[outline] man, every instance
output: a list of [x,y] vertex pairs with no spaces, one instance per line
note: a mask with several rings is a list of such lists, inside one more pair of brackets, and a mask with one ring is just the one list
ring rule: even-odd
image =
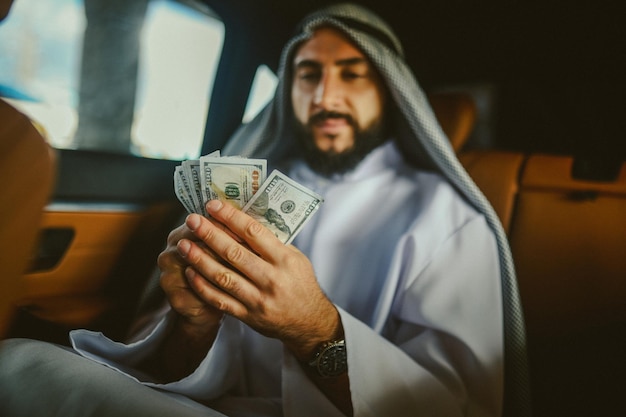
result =
[[[496,416],[502,414],[504,386],[504,349],[512,342],[502,323],[516,294],[506,243],[492,211],[458,164],[419,87],[403,61],[401,46],[388,26],[369,11],[354,5],[335,5],[305,18],[298,34],[284,49],[276,97],[263,113],[233,136],[224,153],[268,158],[297,181],[324,195],[324,205],[291,245],[283,245],[269,230],[234,208],[214,200],[206,206],[212,220],[193,214],[168,237],[168,246],[160,256],[161,282],[169,303],[166,314],[147,337],[125,346],[86,331],[74,331],[71,338],[78,353],[127,374],[147,386],[171,393],[187,413],[190,398],[232,416],[258,415],[295,416]],[[131,405],[147,411],[154,394],[140,391]],[[105,408],[122,401],[116,395],[99,405]],[[65,364],[70,354],[56,354],[54,359]]]

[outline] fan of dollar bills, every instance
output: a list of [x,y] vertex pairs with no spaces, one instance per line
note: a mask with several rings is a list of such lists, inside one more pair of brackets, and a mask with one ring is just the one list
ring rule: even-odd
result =
[[277,169],[266,175],[267,160],[238,157],[222,157],[219,150],[194,160],[188,160],[176,167],[174,174],[174,188],[177,197],[188,212],[208,216],[204,206],[210,200],[220,200],[231,204],[254,218],[269,229],[283,242],[287,244],[291,242],[309,219],[313,216],[323,201],[322,197],[293,180]]

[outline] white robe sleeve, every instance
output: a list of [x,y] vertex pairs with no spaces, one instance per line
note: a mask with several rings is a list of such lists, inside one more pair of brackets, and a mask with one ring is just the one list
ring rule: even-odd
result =
[[[397,271],[396,281],[398,285],[392,308],[391,328],[385,331],[387,339],[340,308],[346,341],[351,395],[355,416],[417,417],[422,416],[499,416],[501,412],[502,386],[502,322],[498,264],[495,243],[482,217],[476,217],[444,242],[427,264],[414,261],[418,247],[410,233],[397,249],[392,270]],[[338,416],[342,415],[305,376],[296,360],[286,355],[283,373],[283,398],[286,417]]]
[[209,400],[217,398],[222,395],[235,384],[240,373],[241,359],[240,349],[241,329],[241,322],[226,316],[214,344],[208,354],[194,372],[181,380],[163,384],[156,382],[150,376],[133,368],[153,352],[162,342],[167,334],[174,317],[174,312],[170,311],[146,338],[126,345],[109,339],[101,333],[84,330],[75,330],[70,333],[70,338],[73,348],[81,355],[116,370],[145,385],[163,390],[185,395],[196,400]]

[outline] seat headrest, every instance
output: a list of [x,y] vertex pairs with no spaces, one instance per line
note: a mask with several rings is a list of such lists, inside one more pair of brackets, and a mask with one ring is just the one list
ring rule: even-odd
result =
[[474,100],[470,94],[461,92],[436,92],[428,95],[429,101],[444,132],[448,137],[456,153],[461,150],[469,138],[475,124],[477,111]]

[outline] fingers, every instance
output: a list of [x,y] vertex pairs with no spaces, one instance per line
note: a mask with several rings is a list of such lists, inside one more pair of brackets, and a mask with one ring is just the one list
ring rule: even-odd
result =
[[243,241],[255,252],[265,259],[270,259],[274,253],[285,245],[277,239],[272,232],[248,215],[228,204],[225,204],[218,200],[207,202],[207,209],[211,217],[223,224],[233,233]]
[[184,239],[179,242],[178,247],[179,252],[190,266],[185,269],[185,274],[189,284],[200,299],[204,302],[223,312],[241,318],[246,314],[246,302],[259,296],[259,290],[247,279],[228,266],[205,254],[198,245],[191,241]]
[[262,292],[268,289],[272,284],[274,258],[279,259],[280,253],[291,252],[287,247],[262,225],[244,213],[229,205],[218,201],[213,201],[206,204],[211,219],[195,214],[190,214],[185,221],[185,225],[192,234],[193,238],[185,237],[177,242],[177,250],[185,264],[190,266],[185,271],[188,282],[195,293],[206,303],[226,313],[245,320],[247,312],[252,311],[263,302]]
[[[186,277],[185,270],[189,268],[188,263],[180,254],[177,245],[181,239],[197,239],[185,224],[170,232],[167,247],[158,255],[157,263],[161,271],[160,278],[160,284],[167,297],[169,304],[184,320],[187,325],[192,325],[199,329],[207,329],[220,323],[223,313],[205,302],[192,286]],[[196,242],[197,248],[210,256],[217,257],[200,242]]]
[[[189,286],[203,303],[240,320],[263,334],[289,342],[289,347],[294,351],[308,349],[308,345],[299,341],[305,334],[307,339],[317,340],[334,330],[335,322],[326,318],[337,314],[336,309],[320,288],[309,260],[293,246],[284,244],[262,225],[252,218],[227,204],[214,201],[206,204],[211,220],[196,214],[189,215],[184,223],[193,235],[193,239],[184,238],[177,242],[178,254],[187,266],[184,273]],[[311,321],[323,324],[311,330]],[[208,248],[214,256],[207,253]]]
[[[192,214],[187,217],[186,224],[193,234],[222,259],[245,276],[262,285],[263,275],[269,265],[280,250],[285,250],[285,246],[268,230],[249,216],[241,212],[228,204],[213,201],[207,205],[214,222],[209,221],[201,216]],[[237,235],[237,240],[232,237],[233,233]]]
[[194,235],[189,229],[185,223],[176,228],[171,231],[168,236],[166,241],[168,247],[175,247],[180,240],[184,238],[190,239],[194,239]]
[[174,310],[187,319],[193,321],[201,317],[205,308],[205,304],[203,302],[191,288],[185,277],[185,270],[187,266],[178,253],[175,247],[169,247],[158,256],[158,264],[161,271],[160,278],[160,284],[167,297],[169,303]]

